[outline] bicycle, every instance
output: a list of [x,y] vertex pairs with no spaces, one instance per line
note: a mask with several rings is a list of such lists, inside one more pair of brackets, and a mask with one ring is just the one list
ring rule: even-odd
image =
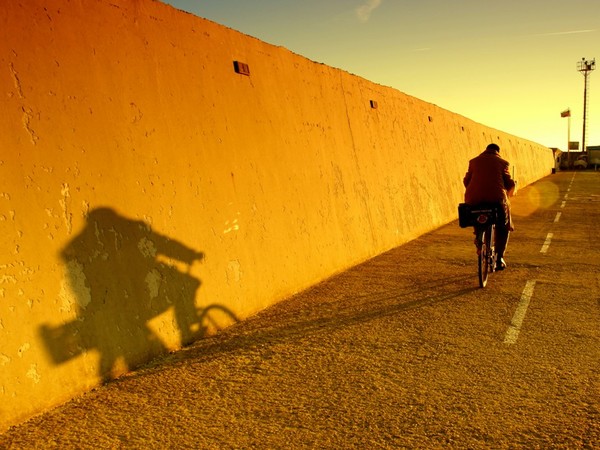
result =
[[476,247],[478,259],[478,277],[480,288],[486,287],[488,280],[488,276],[496,270],[497,258],[497,254],[495,248],[495,237],[496,231],[495,227],[501,216],[501,205],[495,204],[483,204],[472,206],[463,203],[459,205],[459,224],[461,228],[473,227],[475,236],[474,242]]

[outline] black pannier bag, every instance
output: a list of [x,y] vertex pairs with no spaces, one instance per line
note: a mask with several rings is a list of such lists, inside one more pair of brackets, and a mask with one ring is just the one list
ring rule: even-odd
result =
[[461,203],[458,205],[459,225],[461,228],[465,228],[477,225],[478,224],[484,224],[489,223],[488,220],[479,219],[482,214],[490,218],[494,224],[506,222],[504,209],[501,204],[495,203],[488,203],[476,205],[469,205],[465,203]]

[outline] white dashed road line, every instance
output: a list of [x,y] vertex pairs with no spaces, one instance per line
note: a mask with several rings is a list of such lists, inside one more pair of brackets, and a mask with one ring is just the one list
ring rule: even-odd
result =
[[[526,284],[519,303],[506,333],[504,341],[505,344],[515,344],[518,338],[525,315],[533,294],[536,281],[530,279]],[[540,251],[542,253],[546,253],[548,250],[554,233],[548,233],[545,241]],[[574,174],[561,204],[560,208],[564,208],[570,192],[575,176]],[[555,224],[559,221],[562,213],[557,211],[554,221]]]
[[551,242],[553,235],[553,233],[548,233],[545,241],[540,251],[541,253],[545,253],[547,252]]
[[523,321],[533,293],[536,281],[532,280],[528,280],[522,294],[519,304],[514,314],[510,325],[506,333],[504,341],[505,344],[515,344],[519,335]]

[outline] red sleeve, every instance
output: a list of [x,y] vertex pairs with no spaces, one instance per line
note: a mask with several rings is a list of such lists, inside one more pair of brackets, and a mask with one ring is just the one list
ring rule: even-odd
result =
[[471,180],[472,174],[471,168],[471,164],[469,162],[469,167],[467,173],[466,173],[464,178],[463,181],[464,186],[467,187],[469,184]]
[[505,166],[503,173],[504,188],[508,191],[509,191],[515,187],[515,183],[510,174],[509,166],[508,162]]

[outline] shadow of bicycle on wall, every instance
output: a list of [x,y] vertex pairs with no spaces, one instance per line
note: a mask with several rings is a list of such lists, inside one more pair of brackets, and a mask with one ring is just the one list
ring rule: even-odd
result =
[[145,222],[126,218],[107,208],[98,208],[88,214],[85,227],[59,254],[64,261],[66,272],[58,301],[62,313],[76,313],[75,320],[56,326],[44,324],[38,330],[53,364],[61,364],[93,350],[99,355],[98,374],[104,381],[113,378],[146,362],[153,357],[170,351],[160,336],[164,333],[172,333],[175,324],[179,346],[184,346],[238,320],[233,312],[218,304],[199,309],[196,305],[196,295],[202,282],[191,274],[192,265],[203,260],[204,254],[156,232]]

